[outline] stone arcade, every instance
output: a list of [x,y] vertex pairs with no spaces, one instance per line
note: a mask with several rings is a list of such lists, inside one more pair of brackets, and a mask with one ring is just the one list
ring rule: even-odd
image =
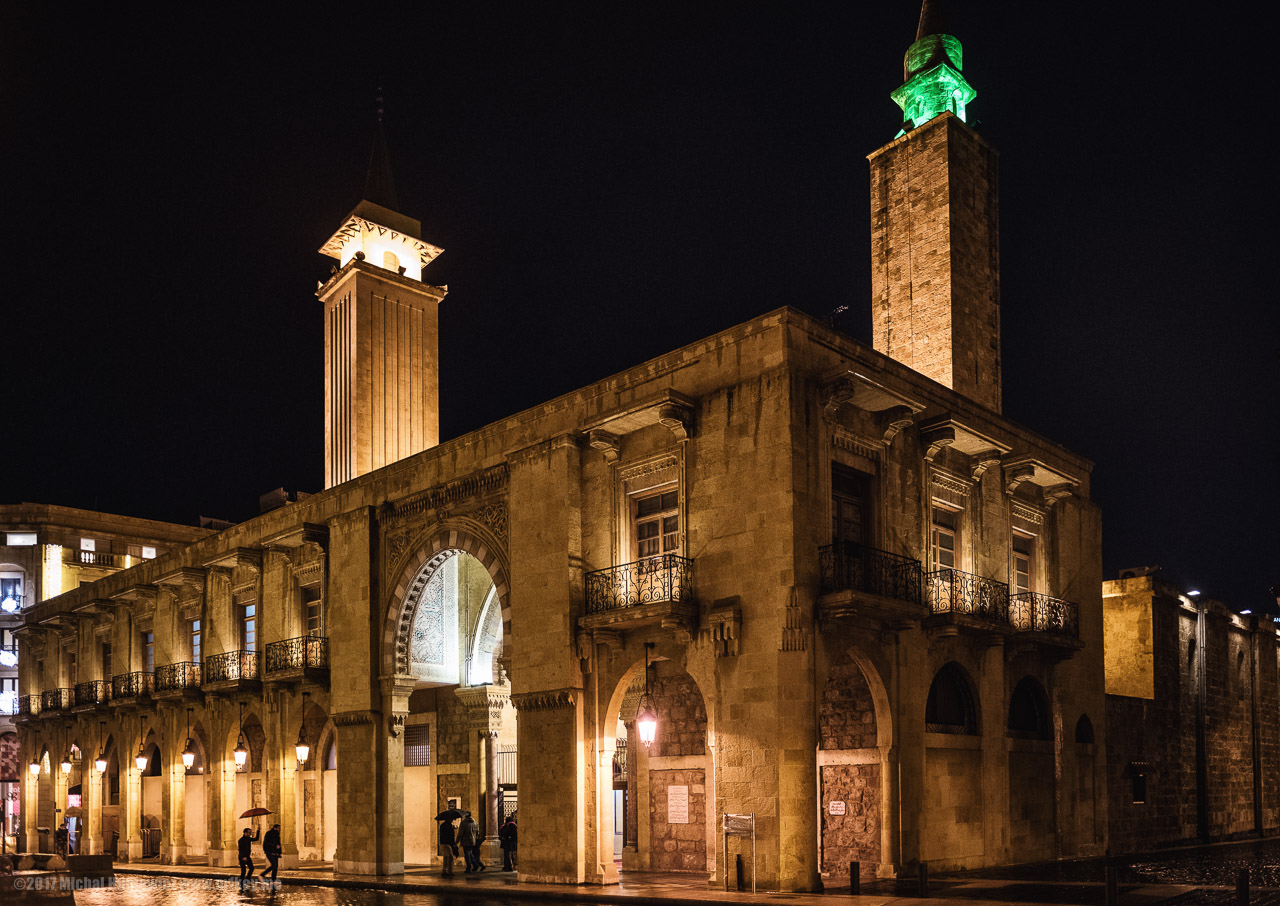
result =
[[[761,886],[793,891],[846,882],[850,860],[881,876],[910,871],[922,859],[941,869],[1104,852],[1107,844],[1099,513],[1089,497],[1090,463],[1001,416],[996,154],[963,120],[973,93],[961,75],[960,47],[926,6],[897,99],[907,115],[906,132],[871,155],[875,349],[784,307],[458,438],[436,444],[436,308],[446,291],[420,282],[421,271],[438,252],[385,193],[369,192],[325,249],[340,265],[319,293],[326,320],[326,491],[38,605],[23,630],[21,743],[37,767],[23,778],[24,814],[83,782],[89,848],[140,858],[154,822],[162,860],[231,863],[242,810],[260,804],[280,817],[287,861],[332,859],[336,871],[386,875],[432,860],[433,814],[454,800],[477,814],[492,838],[499,808],[519,803],[522,879],[608,885],[629,869],[704,871],[720,883],[718,822],[724,813],[755,813]],[[40,710],[38,693],[68,687],[67,658],[76,655],[81,680],[62,707]],[[634,717],[645,693],[657,710],[657,740],[641,745]],[[83,756],[63,775],[57,764],[74,743]],[[303,762],[294,751],[300,731],[311,750]]]

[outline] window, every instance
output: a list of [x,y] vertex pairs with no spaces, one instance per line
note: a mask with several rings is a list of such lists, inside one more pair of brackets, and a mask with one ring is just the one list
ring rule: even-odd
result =
[[142,647],[142,668],[143,672],[154,673],[154,632],[143,632],[141,637]]
[[23,601],[23,583],[20,575],[9,574],[0,576],[0,610],[6,613],[15,613],[21,608]]
[[678,501],[678,492],[672,489],[637,498],[635,502],[635,534],[637,559],[643,559],[670,553],[678,553],[680,546],[680,531]]
[[200,663],[202,658],[201,649],[201,620],[191,620],[189,626],[191,661],[195,663]]
[[302,612],[302,622],[305,636],[320,636],[322,632],[321,618],[322,614],[320,590],[318,586],[310,586],[301,588]]
[[84,551],[92,552],[96,550],[96,543],[94,539],[81,537],[79,550]]
[[869,539],[867,507],[869,476],[836,464],[832,464],[832,542],[842,549],[855,550]]
[[418,725],[414,726],[406,726],[404,733],[404,767],[421,766],[429,766],[431,762],[431,749],[429,741],[429,725]]
[[1047,697],[1038,683],[1030,677],[1024,677],[1017,685],[1011,695],[1007,727],[1009,736],[1015,738],[1048,740],[1052,738]]
[[101,657],[102,667],[102,677],[105,681],[110,682],[113,676],[112,671],[112,649],[109,643],[102,644],[102,653]]
[[1145,774],[1141,773],[1133,773],[1131,777],[1132,785],[1132,804],[1145,804],[1147,800],[1147,779]]
[[1011,588],[1012,593],[1022,593],[1032,591],[1034,538],[1027,534],[1014,531],[1012,538],[1012,548],[1013,566]]
[[398,271],[400,265],[398,257],[392,251],[384,251],[383,256],[383,268],[393,271]]
[[241,606],[240,623],[241,649],[248,651],[256,650],[256,603],[248,603]]
[[931,553],[933,569],[957,567],[959,512],[935,505],[932,509]]
[[144,559],[153,559],[157,556],[156,547],[143,545],[141,549],[141,557]]
[[18,681],[16,677],[5,677],[0,679],[0,715],[15,714],[17,710],[18,690]]
[[925,719],[927,732],[967,735],[976,735],[978,731],[976,707],[968,679],[956,664],[947,664],[942,667],[934,677],[927,697]]
[[68,653],[67,669],[68,687],[74,688],[78,681],[77,660],[74,653]]
[[154,559],[156,556],[156,547],[150,546],[132,544],[128,546],[128,554],[131,558],[138,559]]
[[6,534],[6,543],[10,546],[34,546],[37,542],[37,535],[33,532],[21,532],[15,533],[11,532]]

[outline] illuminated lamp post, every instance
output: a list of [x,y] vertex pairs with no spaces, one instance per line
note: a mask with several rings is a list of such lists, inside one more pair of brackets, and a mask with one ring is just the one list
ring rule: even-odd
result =
[[41,770],[40,765],[37,761],[32,761],[29,766],[29,773],[34,777],[38,776]]
[[302,717],[299,735],[295,747],[295,751],[299,767],[305,765],[308,760],[310,752],[310,746],[306,736],[305,728],[307,700],[309,693],[304,692],[303,696]]
[[239,722],[240,730],[236,747],[233,752],[233,757],[238,771],[244,768],[248,758],[248,750],[245,745],[243,730],[243,703],[240,703],[240,717]]
[[94,767],[99,774],[105,773],[107,766],[107,760],[105,754],[105,721],[100,721],[100,752],[94,762]]
[[192,708],[188,708],[188,735],[185,747],[181,756],[184,765],[184,769],[188,770],[193,767],[195,759],[195,751],[193,741],[191,737],[191,720]]
[[645,642],[645,691],[640,701],[636,718],[636,723],[641,742],[648,748],[655,739],[658,719],[651,692],[651,683],[649,669],[649,651],[654,647],[654,643]]

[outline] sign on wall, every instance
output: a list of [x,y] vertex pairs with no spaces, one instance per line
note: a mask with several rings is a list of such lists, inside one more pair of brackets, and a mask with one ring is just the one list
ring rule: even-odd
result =
[[846,814],[846,805],[845,801],[833,800],[829,802],[828,808],[830,816],[842,816]]
[[668,824],[689,824],[689,789],[687,785],[671,785],[667,787]]

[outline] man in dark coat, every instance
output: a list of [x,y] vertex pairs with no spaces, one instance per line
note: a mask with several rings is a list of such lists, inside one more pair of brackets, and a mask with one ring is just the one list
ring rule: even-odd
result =
[[260,827],[252,836],[249,828],[245,828],[238,842],[238,855],[240,871],[240,886],[243,887],[247,879],[252,879],[254,871],[254,866],[251,849],[252,843],[258,840],[261,834]]
[[456,853],[457,843],[453,821],[449,820],[441,820],[438,837],[439,845],[439,851],[442,862],[442,875],[446,877],[453,877],[453,864]]
[[480,835],[478,825],[469,812],[465,812],[459,828],[458,843],[462,847],[466,860],[466,871],[470,873],[476,871],[483,871],[486,867],[480,862],[479,853]]
[[498,836],[503,853],[503,871],[511,871],[515,870],[517,842],[517,824],[513,813],[500,828]]
[[270,871],[272,882],[276,880],[278,867],[282,852],[280,836],[280,824],[276,823],[263,837],[263,849],[269,865],[261,874],[261,878],[265,878]]

